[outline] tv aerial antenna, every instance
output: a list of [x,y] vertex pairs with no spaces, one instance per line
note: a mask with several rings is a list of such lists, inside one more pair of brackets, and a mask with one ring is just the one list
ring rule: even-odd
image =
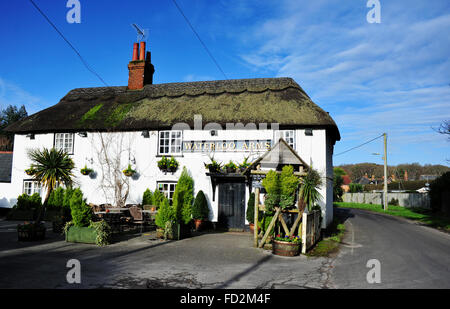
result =
[[142,41],[146,41],[146,38],[147,40],[149,30],[148,29],[144,29],[138,26],[138,25],[134,23],[130,25],[137,31],[137,40],[138,42]]

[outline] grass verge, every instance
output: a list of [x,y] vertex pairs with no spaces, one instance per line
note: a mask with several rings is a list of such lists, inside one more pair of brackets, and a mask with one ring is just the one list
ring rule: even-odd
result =
[[338,216],[335,216],[332,223],[330,224],[328,228],[322,231],[322,238],[310,251],[306,253],[306,256],[312,257],[327,256],[338,251],[339,245],[345,232],[344,219]]
[[336,207],[349,208],[360,209],[386,214],[406,218],[412,220],[417,221],[426,225],[448,232],[450,232],[450,218],[438,213],[433,213],[431,210],[419,208],[407,208],[400,206],[388,205],[388,209],[384,211],[381,205],[375,204],[346,203],[344,202],[335,202],[334,205]]

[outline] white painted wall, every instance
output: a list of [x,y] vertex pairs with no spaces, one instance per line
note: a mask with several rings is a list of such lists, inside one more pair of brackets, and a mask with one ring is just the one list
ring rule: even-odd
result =
[[[212,201],[212,188],[210,179],[205,173],[204,162],[209,163],[208,153],[186,152],[176,157],[180,164],[180,168],[175,174],[161,172],[157,166],[157,162],[161,157],[157,155],[158,137],[158,131],[150,131],[150,138],[144,138],[139,132],[107,133],[102,133],[105,139],[113,139],[116,146],[122,140],[122,149],[127,150],[122,153],[121,159],[123,163],[121,169],[125,169],[128,164],[128,157],[135,160],[137,164],[131,166],[140,174],[137,179],[129,178],[130,186],[130,191],[127,203],[141,203],[143,191],[149,188],[153,191],[156,187],[158,181],[177,181],[183,166],[187,167],[195,182],[194,187],[195,193],[202,189],[210,204],[210,217],[211,221],[217,221],[217,214],[218,186],[216,190],[216,200]],[[71,156],[76,164],[74,183],[81,188],[88,202],[99,204],[108,202],[113,203],[112,196],[101,189],[101,170],[97,153],[100,148],[100,133],[88,133],[88,137],[82,137],[74,133],[74,152]],[[54,144],[54,133],[48,134],[36,134],[35,139],[31,140],[24,135],[16,135],[14,144],[12,180],[10,184],[0,184],[0,203],[12,208],[18,195],[22,194],[23,188],[23,181],[31,178],[23,172],[31,165],[27,155],[27,149],[42,147],[52,148]],[[320,172],[323,177],[332,177],[332,164],[331,160],[333,145],[325,130],[321,129],[313,130],[313,136],[305,136],[303,128],[296,131],[296,150],[304,161]],[[273,140],[277,137],[273,130],[219,130],[217,136],[211,136],[208,130],[183,130],[183,141],[244,140]],[[229,160],[241,163],[248,155],[252,161],[263,154],[265,150],[260,151],[232,151],[224,152],[216,151],[213,158],[226,164]],[[332,221],[332,179],[331,186],[329,180],[320,191],[323,198],[320,202],[324,218],[323,227]],[[84,176],[79,172],[86,165],[98,173],[96,177]],[[248,199],[248,189],[246,189],[246,202]]]

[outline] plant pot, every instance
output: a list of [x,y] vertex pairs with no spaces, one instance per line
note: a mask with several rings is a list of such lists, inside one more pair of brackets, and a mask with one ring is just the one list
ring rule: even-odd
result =
[[171,173],[172,173],[176,172],[177,168],[172,167],[171,169],[170,167],[166,170]]
[[34,241],[41,240],[45,239],[45,234],[46,230],[45,226],[40,226],[38,227],[26,229],[18,229],[18,240],[21,241]]
[[204,221],[201,219],[194,219],[195,228],[198,232],[199,231],[202,229]]
[[255,227],[254,223],[249,223],[249,228],[252,233],[254,233],[254,225]]
[[95,229],[90,227],[81,227],[71,226],[67,232],[66,235],[66,242],[83,243],[92,244],[96,244],[97,233]]
[[164,238],[164,229],[158,228],[156,230],[156,237],[161,239]]
[[208,172],[213,173],[220,173],[220,169],[219,168],[211,167],[207,169],[210,171]]
[[130,177],[134,175],[134,172],[124,172],[124,175],[128,177]]
[[273,254],[282,256],[286,256],[291,257],[296,256],[300,253],[301,243],[296,243],[273,240],[272,247]]
[[231,168],[227,167],[226,170],[227,173],[235,173],[236,172],[236,168]]

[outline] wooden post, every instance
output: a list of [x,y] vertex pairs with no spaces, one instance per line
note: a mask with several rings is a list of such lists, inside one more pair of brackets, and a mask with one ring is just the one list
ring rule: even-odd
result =
[[266,232],[261,242],[258,247],[261,248],[263,247],[265,242],[276,222],[281,211],[281,209],[282,208],[278,207],[275,214],[272,219]]
[[258,216],[259,212],[259,202],[260,192],[260,188],[257,187],[255,190],[255,196],[254,215],[254,247],[257,248],[258,246],[258,224],[259,220]]

